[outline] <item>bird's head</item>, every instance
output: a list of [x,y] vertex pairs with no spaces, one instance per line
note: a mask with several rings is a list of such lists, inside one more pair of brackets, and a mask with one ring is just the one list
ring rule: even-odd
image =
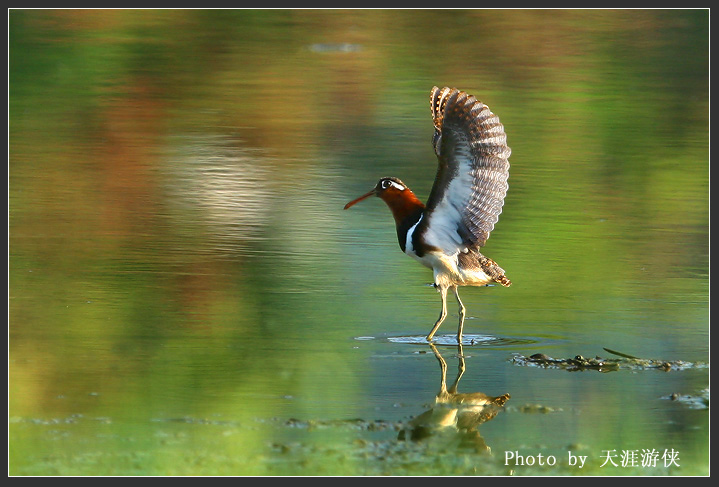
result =
[[374,188],[365,194],[351,201],[345,205],[344,210],[348,209],[358,203],[372,196],[377,196],[381,198],[388,204],[393,201],[402,199],[411,194],[414,200],[414,196],[412,193],[402,181],[394,177],[385,177],[380,179]]

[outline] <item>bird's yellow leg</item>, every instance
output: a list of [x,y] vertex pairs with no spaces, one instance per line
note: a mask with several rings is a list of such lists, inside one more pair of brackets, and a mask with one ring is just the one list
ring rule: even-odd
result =
[[453,286],[452,288],[459,306],[459,322],[457,338],[457,341],[460,345],[462,342],[463,329],[465,316],[465,308],[459,296],[458,291],[458,286]]
[[446,301],[448,288],[444,286],[439,286],[438,289],[440,293],[442,301],[442,307],[440,315],[434,326],[430,332],[427,337],[427,341],[431,342],[434,335],[446,317],[447,313]]

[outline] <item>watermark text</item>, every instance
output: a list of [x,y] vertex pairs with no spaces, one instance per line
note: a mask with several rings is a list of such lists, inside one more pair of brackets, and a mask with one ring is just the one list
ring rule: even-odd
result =
[[[654,449],[628,450],[612,450],[602,450],[599,460],[599,468],[664,467],[680,467],[680,461],[679,452],[673,449],[658,450]],[[546,455],[541,453],[533,454],[521,454],[517,450],[504,452],[506,466],[556,466],[559,460],[556,455]],[[588,465],[588,455],[579,455],[568,451],[564,461],[566,465],[580,469]]]

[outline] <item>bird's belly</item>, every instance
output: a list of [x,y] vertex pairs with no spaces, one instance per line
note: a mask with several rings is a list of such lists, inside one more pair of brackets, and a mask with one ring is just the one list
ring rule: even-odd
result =
[[477,286],[482,286],[494,281],[493,279],[481,270],[477,269],[473,269],[471,270],[460,270],[460,273],[464,281],[464,285]]
[[442,252],[426,252],[420,257],[410,248],[406,253],[425,266],[433,270],[434,274],[434,281],[436,285],[444,287],[451,286],[481,286],[492,282],[492,279],[480,269],[463,269],[458,266],[458,262],[457,255],[448,255]]

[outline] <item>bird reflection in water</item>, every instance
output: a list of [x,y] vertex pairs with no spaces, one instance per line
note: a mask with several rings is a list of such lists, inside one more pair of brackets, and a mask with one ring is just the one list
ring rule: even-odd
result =
[[405,428],[400,431],[398,440],[422,441],[431,438],[437,438],[447,442],[456,447],[472,448],[479,453],[491,453],[491,449],[485,442],[479,431],[479,426],[495,417],[503,408],[510,395],[506,394],[496,397],[489,396],[481,392],[465,393],[457,392],[458,384],[466,369],[462,344],[458,345],[458,372],[456,378],[450,387],[447,387],[447,363],[435,345],[430,343],[431,348],[440,364],[441,374],[440,389],[435,399],[435,406],[412,419]]

